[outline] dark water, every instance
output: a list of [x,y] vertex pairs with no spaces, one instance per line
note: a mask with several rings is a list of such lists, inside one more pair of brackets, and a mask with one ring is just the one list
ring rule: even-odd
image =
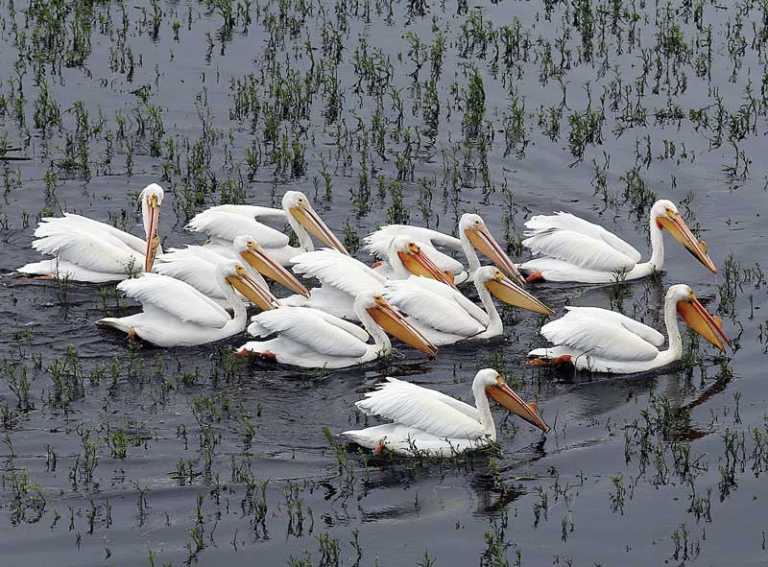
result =
[[[0,382],[0,562],[3,566],[72,565],[554,565],[763,565],[767,562],[764,479],[768,461],[765,372],[768,326],[764,275],[766,236],[766,22],[760,3],[547,1],[486,3],[216,2],[0,2],[0,148],[2,165],[0,319],[2,371]],[[543,285],[537,296],[560,311],[565,304],[611,306],[661,328],[661,306],[667,285],[686,282],[722,317],[736,347],[724,358],[703,344],[689,348],[685,361],[662,372],[624,377],[554,375],[524,366],[524,353],[541,343],[535,318],[507,311],[504,340],[444,348],[432,363],[405,350],[386,363],[340,372],[293,372],[236,363],[228,353],[244,339],[193,349],[130,348],[122,336],[94,327],[97,318],[132,309],[109,287],[33,282],[12,276],[14,268],[37,257],[29,247],[38,215],[74,210],[140,232],[135,193],[154,180],[168,189],[160,226],[166,247],[195,241],[182,227],[189,215],[218,202],[277,203],[285,189],[304,190],[349,245],[384,222],[409,220],[451,231],[462,211],[478,211],[517,258],[524,220],[532,214],[564,209],[604,225],[647,252],[646,212],[656,197],[672,198],[708,242],[721,273],[712,276],[669,240],[667,271],[657,279],[616,286]],[[546,437],[498,412],[500,455],[443,463],[378,460],[330,444],[322,430],[337,433],[359,423],[352,404],[385,375],[401,376],[466,400],[477,368],[499,366],[525,397],[536,398],[553,431]],[[482,79],[486,105],[474,133],[470,86],[475,69]],[[427,116],[439,101],[433,132]]]

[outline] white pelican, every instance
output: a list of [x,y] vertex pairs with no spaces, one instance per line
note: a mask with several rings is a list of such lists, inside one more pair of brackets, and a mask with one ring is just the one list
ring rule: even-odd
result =
[[485,266],[474,271],[473,280],[484,310],[470,301],[459,291],[440,282],[425,278],[413,278],[406,280],[391,280],[385,285],[384,295],[394,306],[408,315],[414,327],[437,346],[452,344],[464,339],[479,340],[492,338],[503,334],[503,324],[493,300],[493,296],[508,304],[548,316],[554,312],[508,278],[495,266]]
[[174,249],[160,256],[154,268],[154,272],[184,281],[205,295],[221,304],[226,302],[226,295],[216,279],[216,271],[219,263],[226,260],[240,260],[255,281],[264,287],[268,287],[262,275],[298,294],[309,297],[309,290],[285,268],[270,257],[252,236],[243,235],[237,237],[229,248],[214,249],[206,246],[193,245],[183,249]]
[[141,191],[140,198],[146,241],[107,224],[78,215],[65,213],[63,217],[51,217],[42,219],[34,234],[37,238],[31,246],[37,251],[56,258],[25,265],[17,269],[20,273],[48,278],[59,278],[82,282],[100,283],[121,280],[144,271],[150,271],[159,248],[159,239],[157,235],[160,208],[164,195],[163,189],[157,184],[150,184]]
[[[315,308],[349,320],[357,321],[353,306],[355,297],[361,292],[371,290],[381,290],[387,278],[358,260],[334,250],[325,249],[299,255],[292,259],[294,273],[318,279],[322,285],[310,290],[310,299],[293,296],[293,305],[301,305]],[[413,240],[405,236],[399,236],[391,240],[388,252],[388,259],[393,269],[392,276],[398,279],[406,279],[412,276],[423,276],[450,283],[451,279],[431,262]]]
[[488,398],[491,397],[508,410],[546,433],[550,429],[540,416],[535,402],[526,403],[506,383],[498,372],[490,368],[480,370],[473,379],[472,390],[475,400],[475,408],[442,393],[389,377],[376,391],[367,393],[365,398],[355,404],[364,414],[380,416],[393,422],[360,430],[346,431],[341,434],[356,444],[379,452],[385,449],[404,455],[414,455],[417,451],[436,456],[448,457],[468,450],[479,449],[496,441],[496,430]]
[[[187,230],[206,233],[211,241],[206,246],[220,246],[229,247],[237,236],[245,234],[252,235],[274,260],[284,265],[288,264],[291,258],[301,253],[314,250],[312,234],[326,245],[348,255],[345,247],[322,220],[311,205],[308,199],[303,193],[296,191],[287,191],[282,198],[282,209],[245,205],[224,205],[212,207],[195,216],[187,225]],[[299,247],[289,246],[289,236],[256,220],[268,218],[288,222],[298,238]]]
[[[337,369],[361,364],[388,356],[393,349],[387,333],[433,358],[437,349],[414,328],[402,314],[392,308],[384,297],[374,291],[367,291],[359,294],[354,301],[354,309],[365,330],[349,322],[319,310],[302,307],[283,307],[255,315],[247,331],[252,335],[258,337],[278,336],[269,340],[248,342],[238,349],[238,353],[245,356],[253,355],[282,364],[307,368],[320,368]],[[374,339],[372,344],[368,342],[369,338]]]
[[688,285],[680,284],[669,287],[664,304],[664,315],[669,347],[663,351],[659,349],[664,343],[664,337],[654,329],[621,314],[601,308],[587,307],[567,307],[568,313],[561,318],[542,326],[541,334],[556,346],[532,350],[528,356],[534,358],[529,363],[534,365],[567,363],[575,365],[575,369],[618,374],[642,372],[665,366],[680,359],[682,355],[682,340],[676,316],[678,312],[689,327],[723,352],[729,340],[722,329],[721,322],[707,311]]
[[528,281],[540,281],[602,283],[614,282],[620,279],[632,280],[644,277],[662,269],[664,261],[664,242],[662,230],[666,229],[681,244],[712,272],[716,272],[717,268],[709,256],[706,243],[696,239],[673,203],[668,200],[659,200],[651,208],[649,225],[652,254],[648,262],[640,262],[641,254],[634,248],[602,227],[591,223],[571,214],[561,212],[551,216],[534,216],[525,224],[528,229],[523,244],[535,254],[544,256],[526,262],[519,266],[528,276]]
[[[472,277],[480,266],[478,251],[491,260],[514,281],[523,284],[524,281],[515,265],[501,247],[490,232],[481,216],[477,214],[464,213],[459,222],[459,239],[428,228],[406,225],[386,225],[364,238],[365,249],[373,255],[385,260],[377,269],[387,276],[392,268],[386,260],[389,246],[395,236],[406,236],[417,242],[422,248],[425,254],[442,271],[453,275],[455,283],[459,284]],[[463,253],[468,263],[468,270],[456,260],[439,251],[436,246],[446,247]]]
[[277,307],[277,302],[270,292],[252,279],[243,265],[235,261],[228,261],[218,264],[216,278],[227,298],[228,307],[234,312],[234,318],[223,308],[188,284],[167,276],[147,272],[139,278],[124,280],[116,287],[128,296],[142,303],[143,311],[134,315],[118,318],[105,318],[98,321],[99,325],[114,328],[127,333],[131,337],[138,337],[145,341],[161,347],[194,346],[223,339],[243,331],[247,322],[246,307],[235,290],[261,309],[271,309]]

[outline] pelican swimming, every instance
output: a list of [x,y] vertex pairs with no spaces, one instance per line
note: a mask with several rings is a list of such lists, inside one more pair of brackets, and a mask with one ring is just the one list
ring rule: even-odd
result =
[[229,248],[214,249],[204,246],[195,245],[182,249],[174,249],[159,257],[154,269],[156,273],[169,276],[184,281],[205,295],[221,304],[226,302],[225,290],[221,288],[216,277],[217,265],[226,260],[237,260],[241,261],[251,277],[264,287],[268,287],[262,275],[302,296],[309,296],[309,292],[303,284],[285,268],[269,256],[253,237],[245,235],[237,236]]
[[507,277],[495,266],[487,266],[475,269],[473,278],[483,309],[477,306],[456,289],[434,280],[420,277],[406,280],[393,280],[386,283],[383,294],[395,307],[408,314],[413,326],[437,346],[452,344],[465,339],[477,340],[488,339],[501,335],[503,331],[503,323],[493,300],[493,296],[508,304],[548,316],[554,312]]
[[[292,304],[313,307],[349,320],[357,320],[353,306],[354,298],[361,292],[371,290],[381,290],[384,284],[388,281],[386,277],[354,258],[329,249],[300,254],[292,260],[294,273],[318,279],[322,285],[310,290],[310,298],[297,297]],[[391,240],[388,250],[388,257],[392,270],[392,278],[405,279],[415,276],[424,276],[448,283],[450,279],[431,262],[422,251],[421,247],[408,237],[399,236]]]
[[[245,234],[251,235],[275,261],[286,266],[295,255],[314,250],[313,235],[326,245],[344,254],[348,254],[345,247],[322,220],[303,193],[296,191],[287,191],[282,197],[282,209],[245,205],[223,205],[212,207],[193,217],[186,227],[190,231],[206,233],[211,241],[205,246],[229,248],[236,237]],[[299,247],[290,246],[288,236],[276,229],[264,224],[256,219],[269,219],[288,222],[298,239]]]
[[[374,291],[364,291],[357,296],[354,302],[354,310],[364,329],[330,314],[314,309],[303,307],[284,307],[271,311],[266,311],[253,317],[247,332],[256,337],[278,336],[269,340],[248,342],[238,349],[238,354],[255,356],[282,364],[299,367],[336,369],[362,364],[388,356],[393,349],[387,333],[433,358],[437,349],[414,328],[402,314],[392,308],[383,296]],[[368,342],[371,337],[374,343]]]
[[[453,275],[456,285],[471,278],[480,266],[478,251],[488,258],[515,282],[523,284],[524,282],[517,268],[492,235],[480,215],[465,212],[459,220],[458,238],[430,229],[408,225],[387,225],[365,237],[365,249],[373,255],[385,260],[377,269],[388,276],[393,269],[387,260],[388,247],[395,236],[406,236],[417,242],[422,248],[426,256],[442,271]],[[453,258],[439,251],[436,246],[446,247],[463,253],[468,263],[468,268]]]
[[147,273],[138,278],[125,280],[116,286],[129,297],[142,303],[143,311],[134,315],[118,318],[105,318],[98,321],[98,325],[114,328],[127,333],[131,337],[138,337],[145,341],[161,347],[192,346],[220,340],[244,331],[247,321],[246,306],[234,290],[262,309],[272,309],[278,306],[277,301],[268,290],[253,280],[244,266],[237,261],[224,261],[217,266],[216,279],[227,299],[227,306],[233,311],[234,317],[222,307],[185,282],[163,275]]
[[359,445],[377,451],[387,449],[399,454],[411,456],[421,452],[436,456],[447,457],[469,450],[479,449],[496,441],[496,430],[489,402],[489,396],[508,410],[546,433],[550,429],[540,416],[537,405],[533,402],[526,403],[506,383],[503,378],[496,370],[488,368],[478,371],[472,383],[475,407],[439,392],[389,377],[376,391],[367,393],[365,398],[354,405],[367,415],[378,416],[394,422],[364,429],[343,432],[342,436]]
[[532,253],[544,256],[526,262],[519,266],[524,273],[528,274],[528,281],[542,280],[560,282],[605,283],[643,278],[662,269],[664,262],[664,242],[662,230],[666,230],[705,266],[714,273],[718,270],[709,256],[706,243],[697,239],[692,233],[674,204],[668,200],[658,200],[651,208],[649,224],[652,254],[648,262],[640,262],[642,256],[636,249],[602,227],[591,223],[571,214],[561,212],[551,216],[534,216],[524,225],[529,229],[525,234],[528,238],[522,242]]
[[677,319],[679,313],[688,326],[723,352],[729,340],[722,329],[721,322],[707,311],[688,285],[678,284],[670,287],[667,292],[664,305],[664,317],[668,340],[668,349],[660,350],[665,341],[664,337],[656,330],[621,314],[606,309],[590,307],[567,307],[568,314],[543,326],[541,332],[546,339],[553,343],[553,347],[535,349],[527,355],[534,358],[529,363],[536,365],[569,363],[579,370],[620,374],[643,372],[668,365],[682,357],[682,340]]
[[34,232],[36,239],[31,246],[39,252],[55,258],[29,264],[18,268],[18,272],[39,277],[68,279],[72,281],[99,283],[122,280],[127,277],[151,270],[159,247],[159,239],[157,235],[160,209],[164,195],[163,189],[158,184],[150,184],[141,191],[140,198],[146,241],[107,224],[74,214],[64,213],[63,217],[44,217]]

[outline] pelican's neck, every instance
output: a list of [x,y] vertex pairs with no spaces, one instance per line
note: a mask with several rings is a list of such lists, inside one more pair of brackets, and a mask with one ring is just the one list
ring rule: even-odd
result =
[[147,202],[148,202],[146,197],[142,196],[140,199],[143,224],[144,227],[145,241],[149,239],[149,227],[150,211]]
[[314,243],[309,233],[303,225],[294,217],[289,208],[284,208],[289,224],[299,240],[299,247],[302,251],[307,252],[314,251]]
[[662,231],[659,227],[654,217],[651,216],[649,224],[651,248],[651,257],[649,262],[655,271],[659,271],[662,269],[664,262],[664,243]]
[[677,315],[677,300],[673,297],[669,297],[665,299],[664,314],[665,324],[668,337],[668,348],[664,353],[671,358],[671,360],[679,360],[682,356],[682,339],[679,327]]
[[389,337],[377,323],[375,322],[366,309],[356,304],[355,311],[363,326],[368,333],[373,339],[376,350],[379,356],[385,356],[392,352],[392,345]]
[[480,423],[483,427],[486,435],[493,441],[496,441],[496,430],[487,394],[485,388],[482,384],[473,384],[473,391],[476,409],[478,410]]
[[468,273],[472,275],[480,268],[480,260],[474,248],[466,235],[466,232],[459,227],[459,238],[463,252],[468,262]]
[[651,257],[649,261],[636,264],[634,268],[626,275],[626,279],[629,280],[641,278],[662,270],[664,262],[664,243],[662,230],[658,226],[652,215],[649,224],[650,233]]
[[477,290],[481,303],[489,318],[486,330],[482,333],[483,337],[494,337],[502,334],[503,330],[503,325],[502,321],[492,297],[486,285],[480,281],[475,281],[475,286]]
[[224,328],[229,328],[233,327],[238,328],[244,328],[247,321],[247,311],[244,303],[238,296],[230,285],[226,281],[222,276],[219,281],[220,286],[224,294],[226,304],[234,313],[234,317]]

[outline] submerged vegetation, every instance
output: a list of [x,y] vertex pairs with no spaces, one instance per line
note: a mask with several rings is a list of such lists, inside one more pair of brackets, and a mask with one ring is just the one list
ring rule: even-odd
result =
[[[521,354],[536,344],[539,322],[504,313],[507,339],[480,347],[458,347],[433,364],[404,358],[362,371],[298,374],[244,366],[225,343],[216,350],[146,350],[92,328],[93,320],[127,310],[111,285],[96,289],[61,279],[47,286],[4,278],[0,287],[0,528],[0,553],[13,565],[39,564],[35,546],[49,546],[69,562],[163,566],[213,563],[307,566],[621,564],[654,560],[686,565],[763,561],[766,543],[761,504],[768,463],[768,418],[761,369],[768,350],[764,245],[768,165],[763,158],[768,111],[768,2],[570,0],[425,2],[421,0],[53,0],[0,0],[0,223],[5,273],[31,258],[28,242],[37,219],[66,210],[91,213],[129,231],[138,226],[135,189],[155,180],[170,189],[165,247],[190,240],[180,229],[200,209],[222,203],[276,204],[286,188],[306,191],[356,254],[363,236],[379,224],[413,222],[452,233],[461,212],[479,210],[515,258],[521,255],[522,224],[532,213],[578,209],[642,243],[648,209],[658,197],[673,198],[717,255],[721,273],[716,281],[673,260],[666,275],[604,288],[545,289],[544,298],[558,307],[585,296],[658,327],[664,288],[685,277],[734,332],[734,355],[715,357],[690,333],[685,360],[667,373],[628,379],[564,376],[521,366]],[[439,390],[466,397],[464,376],[485,365],[504,371],[515,388],[537,397],[554,429],[547,439],[504,419],[495,451],[437,462],[421,454],[410,460],[364,453],[340,444],[333,433],[370,420],[351,409],[358,396],[388,374],[435,382]]]

